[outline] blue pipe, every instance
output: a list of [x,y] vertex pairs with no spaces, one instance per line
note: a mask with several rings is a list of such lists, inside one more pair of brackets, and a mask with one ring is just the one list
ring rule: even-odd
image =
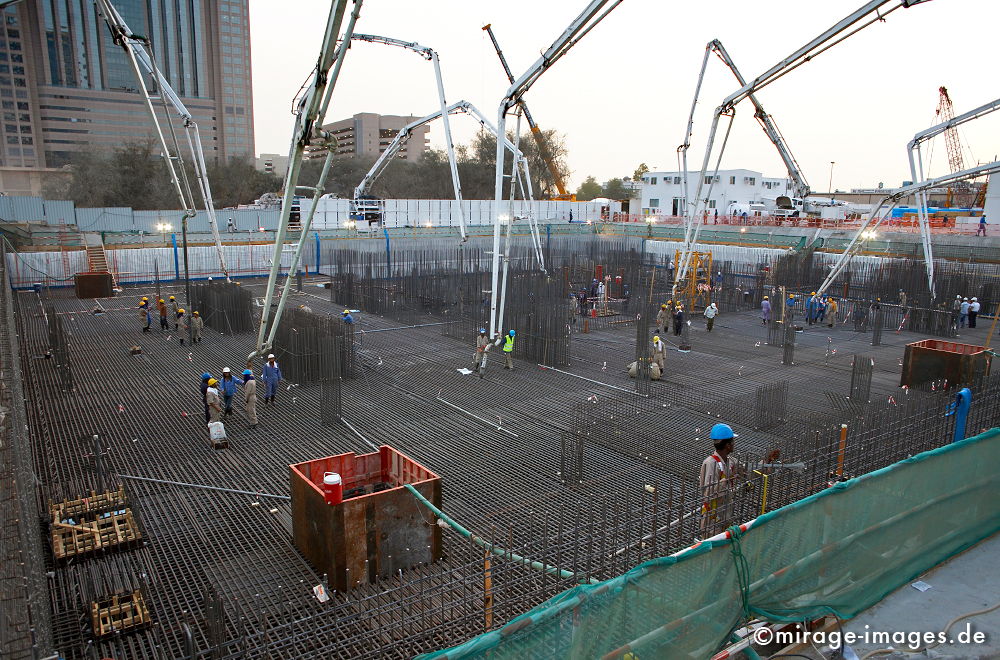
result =
[[383,227],[384,237],[385,235],[386,249],[387,275],[391,275],[390,252],[390,238],[387,229],[387,227]]
[[963,388],[956,394],[955,401],[949,405],[946,416],[955,415],[956,418],[953,442],[957,442],[962,440],[966,437],[967,418],[971,406],[972,396],[972,391],[968,388]]
[[314,232],[315,244],[316,256],[314,274],[319,274],[320,267],[321,251],[321,244],[318,232]]
[[180,280],[179,269],[179,257],[177,239],[176,234],[172,232],[172,238],[173,252],[175,268],[175,280]]

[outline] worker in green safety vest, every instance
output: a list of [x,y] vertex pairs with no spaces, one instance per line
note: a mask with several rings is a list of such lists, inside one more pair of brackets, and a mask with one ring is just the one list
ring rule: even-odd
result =
[[514,342],[516,334],[514,330],[510,330],[504,340],[503,350],[505,363],[505,369],[513,370],[512,354],[514,349]]

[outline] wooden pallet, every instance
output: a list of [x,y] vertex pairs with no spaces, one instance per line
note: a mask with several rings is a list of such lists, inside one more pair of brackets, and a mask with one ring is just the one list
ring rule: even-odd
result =
[[102,493],[93,492],[88,496],[72,500],[64,500],[60,502],[50,502],[50,516],[53,521],[59,521],[71,518],[78,519],[89,513],[126,509],[128,502],[123,486],[116,491],[109,491]]
[[74,518],[72,523],[62,521],[67,519],[54,519],[51,525],[51,540],[54,557],[59,561],[118,546],[126,546],[141,540],[141,534],[130,509],[125,508],[122,513],[113,513],[105,517],[99,513],[85,513],[78,519]]
[[91,614],[93,633],[96,638],[102,638],[113,634],[134,630],[151,623],[151,617],[140,590],[136,590],[130,593],[118,594],[92,602],[91,607]]

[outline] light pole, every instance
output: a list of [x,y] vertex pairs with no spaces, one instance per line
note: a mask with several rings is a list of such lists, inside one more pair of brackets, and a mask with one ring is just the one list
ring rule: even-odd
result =
[[168,223],[160,223],[155,226],[157,230],[161,231],[161,239],[165,246],[166,243],[165,238],[165,233],[172,230],[172,225]]
[[830,161],[830,173],[828,186],[828,190],[832,198],[833,195],[832,181],[832,177],[835,161]]

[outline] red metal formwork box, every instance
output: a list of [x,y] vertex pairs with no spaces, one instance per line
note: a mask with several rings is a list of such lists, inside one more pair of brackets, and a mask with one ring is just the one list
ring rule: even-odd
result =
[[977,375],[988,375],[991,364],[991,356],[987,351],[986,347],[941,340],[930,339],[906,344],[900,386],[913,386],[932,381],[947,381],[948,387],[971,383]]
[[[382,445],[377,453],[358,455],[350,453],[290,465],[291,494],[294,544],[320,573],[327,573],[331,588],[343,591],[387,577],[416,565],[438,560],[441,556],[441,531],[433,514],[402,485],[410,484],[437,507],[441,505],[440,477],[395,449]],[[343,501],[338,504],[327,504],[322,488],[326,472],[339,473],[343,484]]]

